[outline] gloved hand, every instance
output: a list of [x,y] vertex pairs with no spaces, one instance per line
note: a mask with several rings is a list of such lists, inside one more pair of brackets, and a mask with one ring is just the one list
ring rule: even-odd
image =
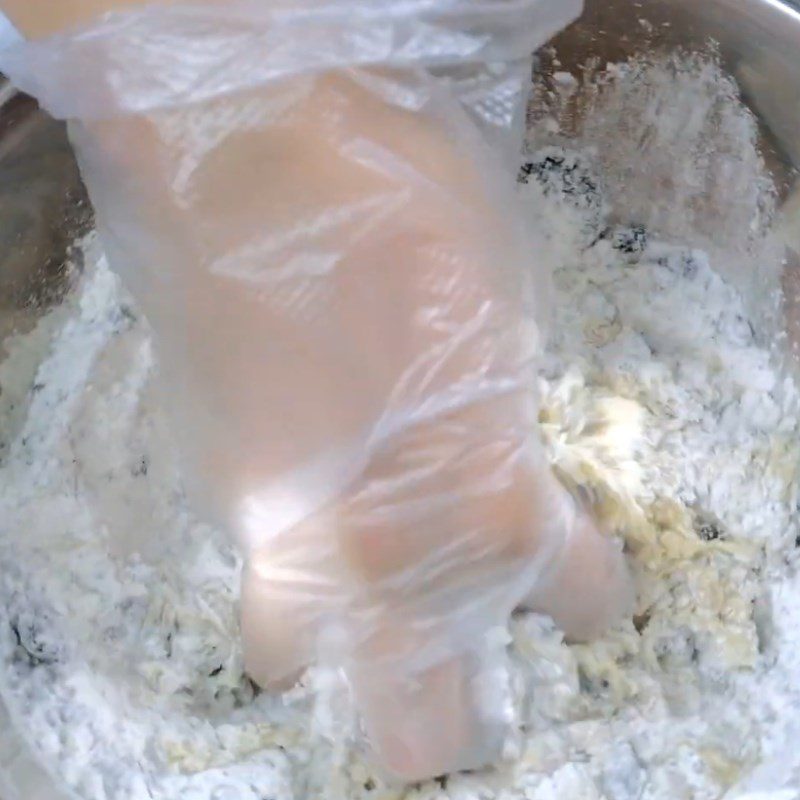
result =
[[501,657],[490,634],[522,603],[552,614],[570,637],[594,636],[624,609],[630,591],[621,551],[601,534],[550,473],[538,442],[534,371],[541,338],[535,322],[546,302],[547,274],[513,198],[513,174],[497,155],[504,138],[511,138],[526,54],[577,11],[575,2],[532,0],[422,0],[416,3],[269,3],[223,2],[142,10],[96,23],[92,30],[30,44],[0,58],[0,66],[55,113],[68,119],[110,261],[131,286],[154,328],[165,392],[197,504],[236,534],[248,556],[241,597],[246,668],[263,686],[285,685],[317,658],[345,669],[371,743],[386,770],[407,781],[485,764],[497,755],[507,721],[487,699],[481,682]]

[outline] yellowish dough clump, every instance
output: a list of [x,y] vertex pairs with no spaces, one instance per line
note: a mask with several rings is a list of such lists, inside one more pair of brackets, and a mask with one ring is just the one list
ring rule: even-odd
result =
[[648,473],[670,470],[669,459],[660,455],[648,439],[648,424],[652,418],[645,386],[626,386],[626,392],[601,380],[589,382],[577,371],[572,371],[556,382],[541,382],[542,406],[540,417],[547,452],[557,475],[573,492],[590,503],[604,530],[623,537],[636,573],[638,597],[634,627],[613,636],[616,647],[581,646],[575,649],[586,673],[603,676],[624,695],[622,675],[605,656],[613,658],[631,651],[656,662],[658,640],[668,632],[684,629],[696,640],[707,642],[721,666],[731,669],[754,667],[758,654],[758,638],[746,579],[759,562],[759,548],[734,536],[721,540],[710,528],[704,540],[704,525],[708,525],[699,512],[683,504],[679,499],[654,493]]

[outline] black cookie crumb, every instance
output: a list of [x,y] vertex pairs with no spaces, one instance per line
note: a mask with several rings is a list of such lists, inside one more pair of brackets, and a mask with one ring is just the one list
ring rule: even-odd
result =
[[541,185],[546,195],[556,195],[578,208],[587,210],[602,208],[603,198],[599,183],[592,173],[583,163],[579,156],[555,150],[547,150],[522,165],[518,177],[519,184],[529,184],[533,178]]
[[636,260],[640,258],[647,248],[648,240],[648,236],[647,229],[642,225],[629,226],[616,228],[611,235],[611,242],[613,247],[630,258]]
[[722,540],[726,538],[722,524],[717,520],[702,516],[695,521],[695,529],[697,534],[700,539],[706,542],[710,542]]
[[58,653],[42,640],[40,630],[30,621],[24,621],[19,618],[12,618],[9,623],[19,652],[27,659],[31,666],[40,666],[44,664],[54,664],[58,662]]

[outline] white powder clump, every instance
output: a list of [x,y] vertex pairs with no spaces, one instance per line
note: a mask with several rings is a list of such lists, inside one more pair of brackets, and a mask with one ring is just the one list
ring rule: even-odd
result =
[[[522,176],[557,268],[554,331],[541,373],[542,428],[549,455],[561,479],[594,508],[610,532],[625,537],[640,591],[636,616],[593,645],[569,646],[549,620],[529,613],[512,621],[513,695],[519,718],[512,761],[485,773],[446,778],[404,791],[386,787],[357,752],[327,739],[337,687],[329,675],[310,673],[300,687],[279,698],[258,692],[243,673],[236,616],[240,559],[223,534],[196,521],[182,494],[180,472],[153,386],[155,367],[148,330],[101,258],[96,258],[70,299],[31,334],[8,341],[9,356],[0,366],[0,420],[12,436],[0,453],[0,691],[38,752],[63,783],[88,800],[444,800],[664,800],[745,796],[746,791],[800,786],[800,761],[790,749],[800,708],[800,588],[797,584],[800,396],[769,347],[760,341],[743,298],[687,233],[683,244],[613,210],[595,154],[551,141],[532,154]],[[121,529],[149,544],[138,556],[113,551]],[[750,131],[740,145],[753,148]]]
[[[775,180],[765,167],[764,148],[755,146],[759,138],[758,120],[741,101],[738,83],[725,72],[714,49],[704,53],[650,53],[619,64],[602,65],[591,59],[579,70],[579,79],[571,83],[547,78],[548,70],[539,72],[530,117],[529,142],[537,151],[546,145],[575,147],[590,157],[595,171],[603,177],[604,196],[612,221],[641,225],[670,241],[689,242],[705,251],[718,271],[743,293],[749,315],[763,328],[770,325],[773,336],[780,326],[775,300],[784,252],[768,233],[775,220],[778,197]],[[780,164],[770,162],[781,185],[786,179]]]

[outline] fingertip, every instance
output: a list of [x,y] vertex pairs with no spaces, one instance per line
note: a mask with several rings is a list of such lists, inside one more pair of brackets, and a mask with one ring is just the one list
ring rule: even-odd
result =
[[475,732],[466,690],[463,663],[459,660],[453,660],[432,668],[411,679],[394,670],[384,671],[378,676],[367,675],[363,668],[354,674],[354,690],[358,706],[371,748],[380,766],[391,778],[406,783],[424,780],[459,769],[461,756]]
[[633,610],[635,602],[635,591],[627,560],[620,544],[614,539],[601,533],[588,513],[580,510],[562,559],[552,574],[546,577],[525,600],[524,607],[550,615],[571,641],[587,641],[599,636]]
[[286,691],[296,683],[304,668],[308,666],[312,657],[310,635],[303,622],[304,614],[299,602],[293,602],[291,598],[281,597],[275,586],[270,584],[254,565],[249,564],[242,576],[241,609],[241,626],[245,673],[259,686],[270,691]]

